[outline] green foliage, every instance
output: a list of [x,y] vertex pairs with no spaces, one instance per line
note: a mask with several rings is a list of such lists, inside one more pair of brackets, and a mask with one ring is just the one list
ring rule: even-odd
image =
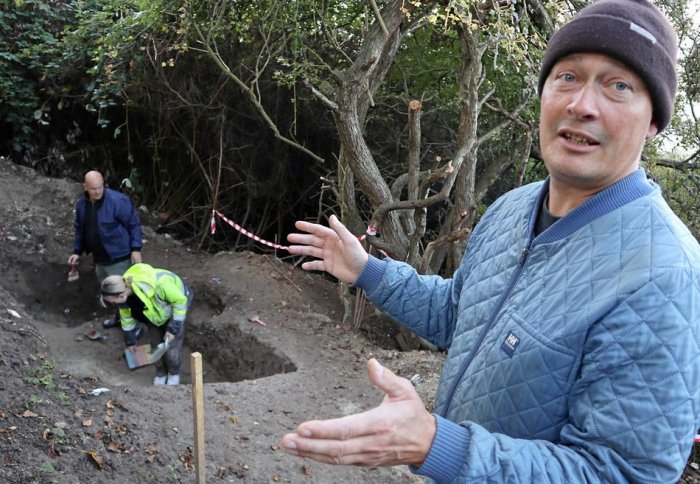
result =
[[355,50],[362,30],[368,22],[368,10],[366,4],[359,2],[321,2],[317,0],[302,0],[291,2],[278,0],[246,1],[232,3],[209,0],[188,0],[186,4],[186,16],[181,25],[181,31],[193,34],[199,29],[210,42],[218,45],[224,58],[236,51],[242,53],[242,66],[228,65],[237,72],[257,72],[268,63],[274,74],[274,79],[281,85],[292,88],[299,79],[307,78],[315,84],[327,81],[332,70],[347,67],[351,61],[350,55]]
[[[679,40],[678,79],[679,83],[674,116],[671,123],[661,135],[656,137],[654,143],[657,147],[662,146],[669,152],[663,157],[678,160],[685,160],[697,164],[700,160],[700,112],[698,108],[700,100],[700,28],[697,17],[698,13],[697,2],[686,0],[659,0],[657,4],[668,16],[677,31]],[[692,167],[689,172],[676,174],[682,178],[689,178],[690,185],[696,185],[698,181],[693,181]],[[670,185],[684,192],[685,188],[684,183],[676,184],[675,182]],[[673,198],[685,198],[676,195],[674,191]]]
[[50,362],[45,362],[42,366],[33,370],[32,375],[28,380],[29,383],[38,386],[42,386],[48,389],[52,389],[56,386],[53,381],[53,376],[52,374],[53,366]]
[[26,399],[24,403],[24,407],[29,410],[31,410],[36,404],[40,402],[40,400],[36,395],[32,394]]
[[[178,53],[187,50],[187,45],[177,41],[177,28],[172,25],[178,15],[177,2],[158,1],[148,2],[142,0],[122,1],[93,0],[76,3],[75,24],[65,31],[61,44],[63,51],[61,63],[73,69],[80,69],[85,80],[84,93],[84,107],[88,111],[96,114],[98,126],[105,127],[115,122],[109,115],[111,107],[120,106],[128,101],[127,92],[132,85],[147,81],[143,67],[158,61],[162,67],[173,67]],[[115,136],[119,135],[121,128],[115,128]],[[151,42],[155,36],[157,43]],[[152,47],[155,51],[147,52]]]
[[664,197],[674,211],[688,227],[698,240],[700,240],[700,218],[697,217],[700,212],[700,173],[696,170],[690,170],[686,171],[655,165],[647,167],[657,182],[662,186]]
[[33,0],[3,2],[0,6],[0,70],[3,74],[0,79],[0,124],[10,130],[12,148],[16,153],[31,148],[33,134],[35,129],[50,122],[50,107],[45,95],[47,81],[56,65],[53,61],[58,58],[60,50],[59,39],[61,30],[70,18],[70,7],[65,2]]
[[[73,106],[92,114],[98,126],[123,125],[123,119],[115,119],[121,111],[111,109],[128,103],[126,95],[131,85],[149,81],[145,67],[157,58],[166,67],[173,66],[177,55],[187,49],[187,45],[177,42],[177,27],[170,26],[182,13],[178,6],[181,2],[94,0],[82,1],[26,0],[0,4],[0,68],[4,74],[0,78],[0,124],[12,129],[11,142],[14,151],[20,153],[32,149],[32,140],[38,129],[50,125],[58,112]],[[147,55],[147,46],[151,46],[157,50]],[[154,35],[162,42],[151,42]],[[117,137],[121,131],[119,127],[114,129]],[[168,3],[175,7],[169,10]]]
[[[512,68],[521,76],[537,72],[538,62],[537,52],[545,48],[546,41],[532,24],[522,7],[516,2],[497,2],[487,5],[475,0],[452,0],[442,9],[433,11],[427,18],[429,22],[447,28],[453,25],[462,25],[478,35],[483,43],[493,49],[495,54],[492,58],[493,69]],[[552,14],[561,11],[563,2],[559,1],[544,2],[544,7]]]
[[62,391],[58,393],[59,402],[63,405],[67,405],[69,403],[70,399],[68,395],[65,392]]
[[56,471],[54,467],[51,463],[47,462],[43,464],[42,464],[39,469],[41,473],[46,474],[51,474]]
[[28,382],[34,385],[39,385],[43,386],[47,388],[54,388],[55,384],[53,383],[53,379],[51,374],[47,374],[39,377],[31,377]]
[[54,442],[58,444],[64,443],[66,435],[66,433],[64,429],[60,427],[54,427],[52,430],[53,438]]

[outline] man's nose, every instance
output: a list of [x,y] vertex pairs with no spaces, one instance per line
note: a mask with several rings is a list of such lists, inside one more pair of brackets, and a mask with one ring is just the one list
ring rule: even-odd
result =
[[599,116],[598,97],[598,93],[594,86],[583,84],[579,90],[574,93],[567,107],[567,111],[578,119],[587,120],[595,119]]

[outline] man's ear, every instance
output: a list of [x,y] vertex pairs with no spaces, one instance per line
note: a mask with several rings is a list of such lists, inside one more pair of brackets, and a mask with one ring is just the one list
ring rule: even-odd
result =
[[658,132],[658,128],[656,122],[652,121],[649,126],[648,133],[647,131],[646,139],[650,139],[654,137]]

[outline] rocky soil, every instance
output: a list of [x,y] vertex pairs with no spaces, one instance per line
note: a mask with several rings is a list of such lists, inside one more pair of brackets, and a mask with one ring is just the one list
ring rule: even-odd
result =
[[[74,202],[82,190],[78,182],[49,178],[0,158],[0,367],[0,482],[24,483],[161,482],[195,482],[193,409],[189,356],[179,386],[153,387],[153,367],[129,370],[123,354],[124,346],[119,329],[102,330],[101,321],[111,315],[97,304],[97,284],[89,256],[81,259],[79,280],[68,283],[66,261],[71,249]],[[140,208],[145,234],[144,261],[179,273],[195,291],[195,301],[187,320],[186,355],[197,351],[203,356],[205,461],[207,482],[247,482],[256,483],[423,482],[404,467],[375,469],[329,466],[288,456],[279,449],[279,438],[304,420],[342,416],[375,407],[383,396],[366,381],[366,361],[373,356],[403,376],[422,375],[419,390],[430,403],[444,356],[426,351],[398,352],[376,330],[372,335],[343,327],[335,284],[322,276],[301,271],[287,253],[263,254],[222,252],[214,255],[193,251],[167,235],[156,233],[156,219]],[[378,318],[369,308],[368,318]]]

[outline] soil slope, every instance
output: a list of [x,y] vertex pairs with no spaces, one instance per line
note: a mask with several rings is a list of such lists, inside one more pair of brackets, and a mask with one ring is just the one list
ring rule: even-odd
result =
[[[123,356],[124,347],[120,329],[102,330],[101,321],[110,315],[97,304],[97,284],[89,256],[81,258],[79,281],[67,282],[67,258],[71,251],[75,200],[81,193],[80,183],[49,178],[0,158],[0,365],[0,482],[90,483],[95,482],[195,482],[191,381],[188,356],[179,386],[154,387],[152,366],[130,371]],[[279,448],[279,438],[304,420],[342,416],[375,407],[383,396],[366,380],[366,361],[373,356],[403,376],[421,374],[423,381],[418,388],[430,403],[443,357],[439,354],[382,349],[365,335],[340,326],[341,310],[333,283],[318,274],[309,274],[273,254],[233,253],[203,254],[189,249],[168,236],[155,233],[154,218],[140,208],[145,234],[144,261],[177,272],[195,291],[195,300],[187,322],[186,355],[196,351],[203,355],[206,468],[207,482],[371,483],[422,482],[405,468],[371,469],[331,466],[286,456]]]

